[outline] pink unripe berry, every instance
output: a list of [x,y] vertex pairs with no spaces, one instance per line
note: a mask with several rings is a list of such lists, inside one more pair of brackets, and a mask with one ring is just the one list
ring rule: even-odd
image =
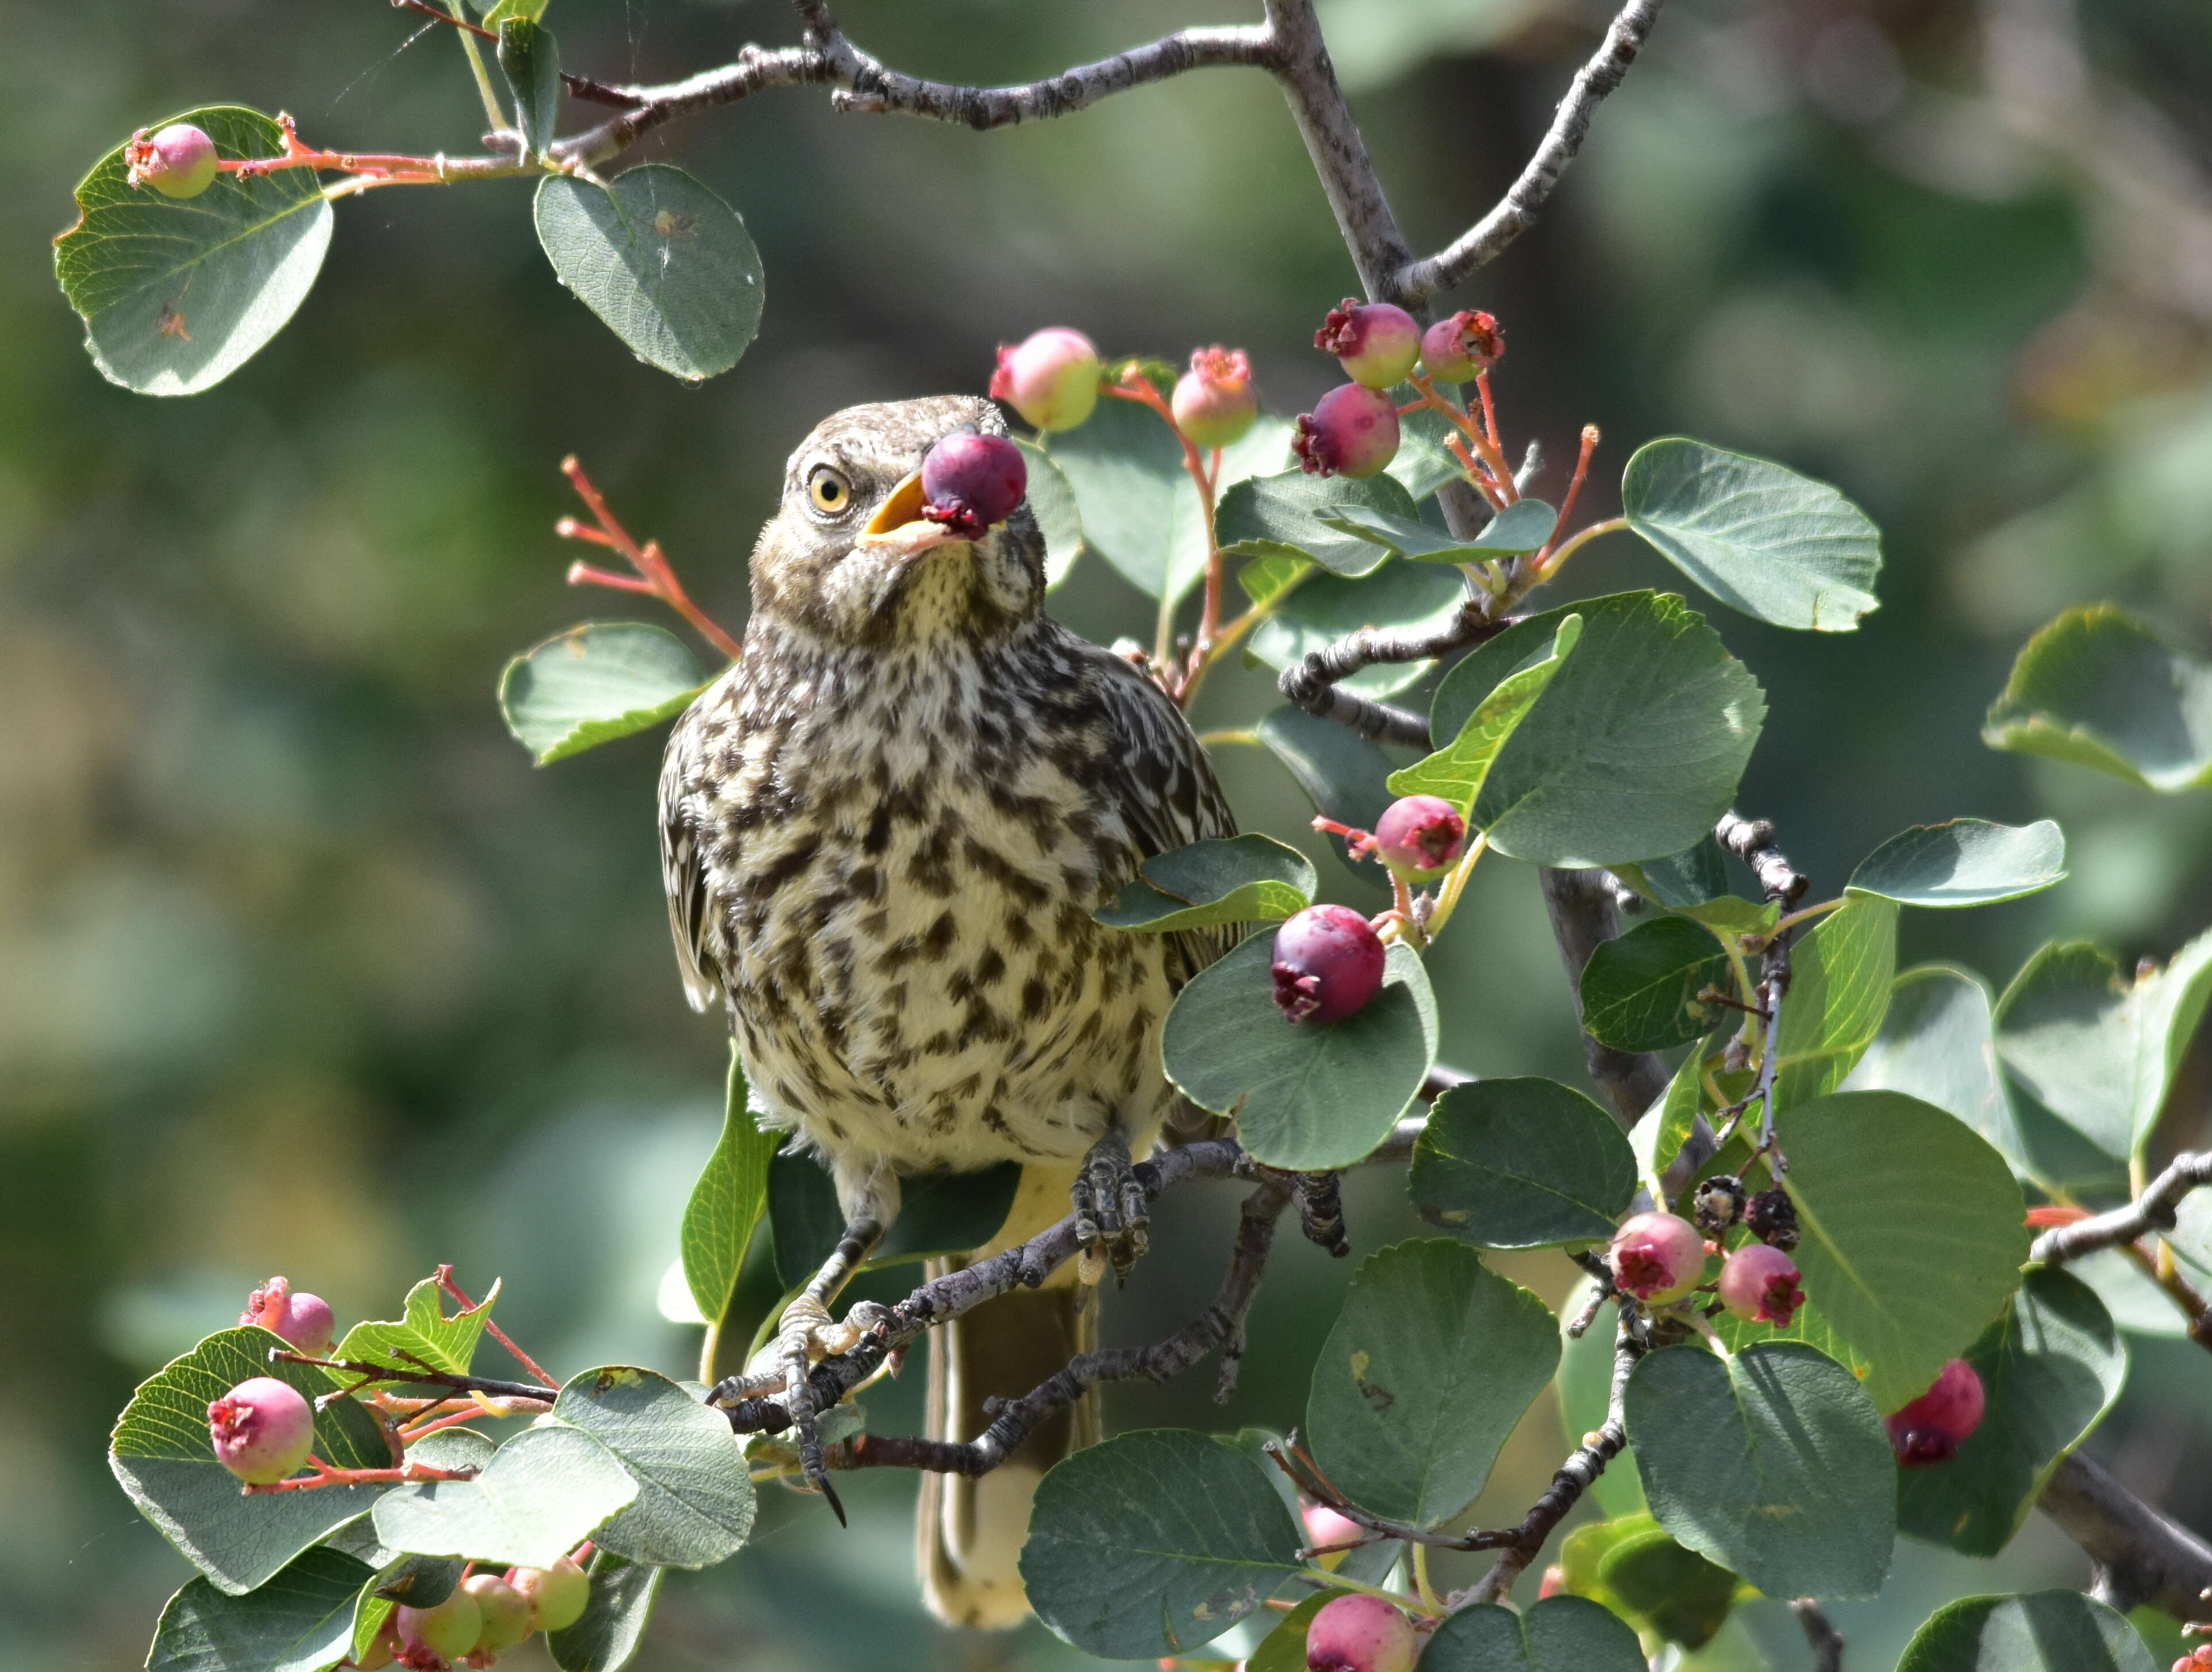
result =
[[1395,405],[1389,393],[1353,383],[1338,386],[1320,398],[1312,412],[1298,416],[1291,447],[1304,471],[1322,476],[1340,475],[1358,478],[1373,476],[1384,469],[1396,454],[1400,442],[1400,426]]
[[239,1321],[241,1325],[258,1325],[276,1333],[299,1353],[322,1354],[331,1346],[334,1336],[334,1316],[327,1303],[313,1294],[293,1291],[285,1278],[279,1274],[252,1292]]
[[1928,1390],[1887,1418],[1887,1426],[1900,1464],[1910,1467],[1946,1461],[1955,1455],[1960,1444],[1978,1428],[1985,1410],[1985,1390],[1978,1373],[1966,1360],[1954,1359],[1948,1362]]
[[1101,363],[1096,347],[1085,335],[1069,328],[1054,327],[1038,331],[1018,345],[1001,345],[988,393],[1012,404],[1026,423],[1042,431],[1063,431],[1078,427],[1089,417],[1097,403]]
[[1318,1504],[1307,1504],[1303,1507],[1302,1517],[1310,1547],[1346,1543],[1364,1537],[1366,1529],[1331,1507]]
[[1005,520],[1021,502],[1026,489],[1026,465],[1019,447],[1006,437],[963,432],[945,437],[932,447],[923,460],[921,479],[925,499],[923,515],[964,538],[974,539],[989,527]]
[[419,1609],[403,1605],[395,1610],[398,1636],[410,1654],[406,1658],[414,1665],[416,1654],[423,1651],[447,1662],[456,1661],[475,1651],[482,1632],[483,1617],[477,1601],[465,1586],[454,1589],[442,1602],[430,1608]]
[[307,1461],[313,1439],[313,1410],[307,1398],[288,1383],[265,1377],[244,1380],[208,1407],[210,1439],[216,1459],[229,1471],[248,1484],[268,1484],[288,1478]]
[[1728,1310],[1738,1317],[1786,1328],[1804,1301],[1801,1273],[1785,1252],[1763,1243],[1749,1243],[1727,1256],[1717,1283],[1718,1295]]
[[1396,800],[1379,818],[1374,833],[1376,855],[1395,872],[1415,880],[1449,866],[1463,851],[1466,823],[1451,803],[1434,795],[1419,794]]
[[1388,303],[1367,303],[1348,297],[1329,313],[1315,339],[1316,346],[1337,356],[1347,378],[1372,390],[1386,390],[1404,380],[1413,367],[1421,343],[1420,327],[1407,312]]
[[526,1639],[535,1628],[532,1601],[499,1574],[477,1572],[463,1582],[461,1588],[474,1597],[483,1620],[476,1648],[494,1656]]
[[1249,431],[1259,413],[1248,355],[1243,350],[1229,350],[1216,346],[1194,350],[1189,369],[1176,381],[1170,404],[1177,425],[1192,444],[1202,449],[1230,447]]
[[1367,1005],[1382,986],[1387,959],[1386,948],[1367,920],[1356,911],[1338,904],[1309,906],[1284,922],[1274,938],[1272,964],[1274,1001],[1292,1021],[1332,1024]]
[[530,1602],[535,1624],[548,1633],[566,1629],[581,1617],[589,1599],[590,1578],[572,1559],[563,1558],[549,1569],[519,1567],[509,1571],[505,1578]]
[[1431,325],[1421,337],[1420,357],[1431,378],[1451,384],[1468,381],[1496,362],[1504,352],[1504,333],[1492,315],[1484,311],[1460,311]]
[[129,183],[134,186],[149,185],[167,197],[179,199],[195,198],[209,188],[219,171],[216,151],[211,137],[196,125],[173,123],[149,137],[142,129],[125,149]]
[[1666,1304],[1693,1292],[1701,1280],[1705,1256],[1705,1240],[1693,1224],[1671,1213],[1653,1212],[1634,1215],[1622,1225],[1610,1244],[1607,1261],[1618,1289],[1650,1304]]
[[1306,1638],[1308,1672],[1412,1672],[1419,1652],[1419,1642],[1406,1614],[1382,1598],[1364,1594],[1346,1594],[1331,1601],[1312,1616]]

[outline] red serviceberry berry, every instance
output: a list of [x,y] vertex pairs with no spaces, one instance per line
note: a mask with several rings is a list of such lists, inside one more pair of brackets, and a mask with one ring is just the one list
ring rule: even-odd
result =
[[1332,1024],[1357,1012],[1370,1000],[1382,986],[1386,962],[1385,946],[1364,916],[1341,905],[1326,904],[1307,907],[1286,921],[1278,931],[1272,951],[1274,1001],[1292,1021]]
[[476,1649],[495,1656],[527,1639],[534,1628],[534,1612],[532,1602],[501,1575],[488,1572],[471,1575],[460,1587],[474,1598],[482,1618]]
[[589,1578],[572,1559],[563,1558],[549,1569],[519,1567],[509,1571],[506,1579],[529,1601],[537,1627],[550,1632],[563,1630],[581,1617],[589,1598]]
[[1340,475],[1358,478],[1373,476],[1383,470],[1395,455],[1401,439],[1396,408],[1389,393],[1352,383],[1333,389],[1318,401],[1313,411],[1298,416],[1291,447],[1304,472],[1323,476]]
[[1373,834],[1376,854],[1395,873],[1416,880],[1450,866],[1463,852],[1466,823],[1451,803],[1434,795],[1419,794],[1396,800],[1382,814]]
[[239,1319],[240,1325],[258,1325],[279,1335],[297,1351],[313,1355],[322,1354],[331,1346],[334,1336],[334,1316],[327,1303],[313,1294],[293,1291],[284,1277],[277,1274],[251,1292],[246,1308]]
[[1249,431],[1259,413],[1248,355],[1243,350],[1227,350],[1217,346],[1194,350],[1189,368],[1176,383],[1170,404],[1177,425],[1192,444],[1203,449],[1230,447]]
[[1705,1256],[1705,1240],[1693,1225],[1674,1214],[1656,1212],[1636,1214],[1621,1225],[1608,1249],[1608,1262],[1617,1288],[1640,1301],[1662,1305],[1681,1298],[1694,1291],[1701,1280]]
[[1026,465],[1019,447],[1010,439],[969,431],[949,435],[932,447],[923,460],[921,480],[925,500],[923,516],[967,538],[975,538],[990,526],[1004,521],[1020,503],[1026,490]]
[[1432,379],[1450,383],[1464,383],[1498,362],[1504,351],[1504,333],[1492,315],[1484,311],[1461,311],[1432,324],[1422,336],[1419,352],[1422,362]]
[[441,1602],[423,1609],[401,1605],[395,1612],[398,1637],[404,1646],[402,1658],[418,1665],[422,1652],[449,1663],[471,1653],[478,1643],[483,1623],[480,1608],[468,1588],[457,1586]]
[[1960,1444],[1975,1432],[1982,1421],[1985,1408],[1985,1390],[1978,1373],[1966,1360],[1954,1359],[1947,1363],[1928,1390],[1887,1417],[1887,1426],[1899,1462],[1909,1467],[1942,1462],[1955,1456]]
[[1412,1672],[1419,1651],[1419,1642],[1406,1614],[1382,1598],[1364,1594],[1349,1594],[1335,1597],[1313,1615],[1306,1633],[1308,1672]]
[[1765,1243],[1748,1243],[1727,1257],[1717,1280],[1717,1294],[1729,1311],[1741,1318],[1786,1328],[1804,1301],[1801,1273],[1786,1253]]
[[289,1383],[265,1376],[243,1381],[208,1407],[210,1439],[216,1456],[224,1468],[248,1484],[268,1484],[288,1478],[307,1461],[313,1439],[313,1410],[307,1398]]
[[1316,346],[1338,357],[1347,378],[1372,390],[1387,390],[1405,379],[1415,362],[1421,340],[1420,327],[1409,313],[1392,305],[1364,302],[1347,297],[1328,317],[1315,337]]
[[1746,1205],[1743,1220],[1748,1229],[1763,1241],[1785,1252],[1795,1248],[1800,1237],[1797,1215],[1794,1202],[1784,1189],[1773,1189],[1752,1195]]
[[167,197],[179,199],[193,198],[206,191],[220,171],[214,142],[204,131],[190,124],[172,124],[148,137],[143,129],[132,137],[125,150],[129,182],[132,186],[150,185]]
[[1717,1238],[1743,1218],[1748,1200],[1741,1177],[1717,1174],[1700,1182],[1692,1197],[1692,1218],[1709,1237]]
[[1097,400],[1101,363],[1097,349],[1086,336],[1070,328],[1051,327],[1036,332],[1018,345],[1001,345],[988,392],[993,398],[1007,401],[1029,424],[1043,431],[1064,431],[1080,426],[1090,416]]

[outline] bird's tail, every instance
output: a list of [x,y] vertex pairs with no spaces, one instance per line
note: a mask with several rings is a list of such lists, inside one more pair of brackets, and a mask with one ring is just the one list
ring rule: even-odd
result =
[[[1099,1396],[1095,1388],[1073,1407],[1037,1426],[1007,1461],[981,1479],[933,1473],[924,1474],[918,1518],[918,1559],[925,1601],[933,1614],[951,1625],[990,1628],[1018,1625],[1030,1613],[1018,1566],[1036,1487],[1045,1471],[1070,1453],[1100,1438]],[[1018,1398],[1097,1342],[1097,1291],[1078,1281],[1072,1260],[1036,1291],[1016,1289],[931,1333],[927,1432],[933,1439],[972,1441],[988,1426],[985,1398]],[[1000,1238],[970,1258],[979,1260],[1032,1236],[1066,1215],[1073,1170],[1030,1167]],[[933,1262],[932,1276],[968,1262]]]

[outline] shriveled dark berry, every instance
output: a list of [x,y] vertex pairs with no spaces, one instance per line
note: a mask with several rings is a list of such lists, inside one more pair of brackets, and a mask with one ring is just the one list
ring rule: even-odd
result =
[[1026,465],[1018,446],[1007,438],[970,432],[951,435],[935,444],[925,457],[921,473],[925,517],[965,538],[975,538],[989,527],[1004,521],[1022,502],[1026,488]]
[[1800,1237],[1796,1209],[1786,1192],[1778,1188],[1752,1195],[1746,1206],[1743,1221],[1750,1231],[1761,1240],[1786,1252],[1795,1248]]
[[1692,1218],[1709,1237],[1717,1238],[1744,1218],[1748,1198],[1741,1179],[1734,1175],[1716,1175],[1701,1181],[1692,1196]]
[[1292,1021],[1331,1024],[1365,1006],[1381,988],[1386,964],[1386,948],[1367,920],[1356,911],[1340,905],[1326,904],[1305,908],[1282,924],[1273,941],[1273,1000]]

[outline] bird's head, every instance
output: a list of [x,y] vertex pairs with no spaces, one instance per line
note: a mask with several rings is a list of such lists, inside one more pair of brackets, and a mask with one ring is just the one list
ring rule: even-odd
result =
[[1026,503],[970,539],[924,517],[921,470],[931,446],[964,429],[1004,436],[1005,423],[991,402],[970,397],[939,397],[848,408],[822,422],[789,458],[779,509],[761,533],[751,567],[754,607],[772,621],[837,643],[876,648],[952,638],[991,641],[1004,637],[1033,620],[1042,609],[1044,587],[1043,538]]

